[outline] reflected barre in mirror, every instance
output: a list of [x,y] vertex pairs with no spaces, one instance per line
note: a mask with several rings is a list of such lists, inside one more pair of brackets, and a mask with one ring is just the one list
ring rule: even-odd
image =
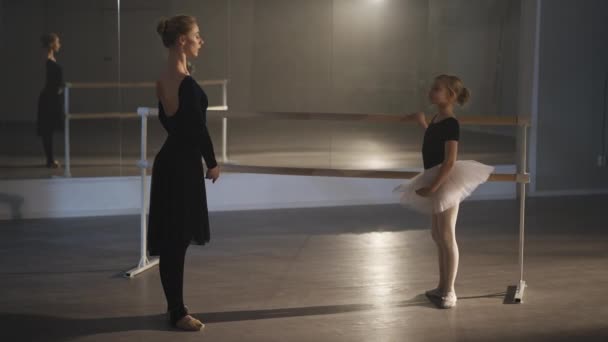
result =
[[[222,145],[223,162],[222,167],[224,172],[285,175],[368,178],[399,179],[409,179],[415,176],[420,172],[406,171],[377,170],[363,169],[365,170],[350,169],[290,167],[247,165],[230,162],[227,157],[227,125],[228,119],[233,117],[256,119],[265,118],[287,120],[316,120],[370,122],[381,122],[414,123],[404,121],[402,116],[385,114],[346,114],[324,113],[249,113],[241,114],[235,113],[217,112],[214,114],[223,116]],[[464,125],[516,126],[525,132],[529,125],[528,119],[518,116],[460,116],[459,121]],[[529,175],[523,171],[518,173],[495,173],[490,176],[489,181],[496,182],[502,182],[529,183],[530,179]],[[146,146],[146,134],[145,130],[147,117],[154,117],[158,115],[158,109],[154,108],[140,107],[137,114],[142,117],[142,147]],[[139,163],[146,165],[147,156],[143,154]]]
[[[248,118],[253,119],[257,118],[269,120],[308,120],[331,121],[377,122],[394,123],[404,123],[403,117],[398,114],[384,114],[380,113],[374,114],[348,113],[323,113],[317,112],[313,113],[305,112],[239,112],[231,111],[227,114],[229,118]],[[528,126],[530,122],[527,116],[501,116],[479,115],[459,115],[458,119],[460,123],[465,125],[486,126]],[[427,115],[427,121],[431,120],[432,116]]]
[[[110,88],[114,89],[127,88],[137,89],[138,88],[155,88],[155,82],[114,83],[112,82],[99,82],[97,83],[67,83],[64,92],[64,106],[65,110],[64,123],[64,177],[72,177],[71,166],[71,146],[70,121],[75,120],[129,119],[134,119],[138,117],[138,113],[134,112],[113,112],[91,113],[70,113],[70,103],[71,89],[105,89]],[[219,106],[209,106],[208,111],[225,111],[228,109],[227,102],[227,88],[228,80],[223,79],[221,80],[205,80],[198,82],[201,86],[221,86],[222,90],[222,104]]]

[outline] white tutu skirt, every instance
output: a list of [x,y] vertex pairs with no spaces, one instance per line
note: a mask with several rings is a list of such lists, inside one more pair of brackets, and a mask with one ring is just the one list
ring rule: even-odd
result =
[[401,193],[401,204],[407,207],[426,214],[439,213],[451,208],[463,201],[468,196],[481,184],[487,181],[489,177],[495,168],[472,160],[460,160],[455,162],[446,179],[437,191],[428,197],[423,197],[417,194],[416,190],[426,187],[429,187],[436,178],[439,172],[441,164],[424,171],[413,178],[408,182],[396,187],[393,192],[397,192]]

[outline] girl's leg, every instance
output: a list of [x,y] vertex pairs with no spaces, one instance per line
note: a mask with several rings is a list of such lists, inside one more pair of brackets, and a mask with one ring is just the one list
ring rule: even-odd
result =
[[444,255],[442,243],[441,236],[439,229],[438,221],[438,217],[436,214],[432,214],[432,221],[431,232],[433,240],[437,247],[438,253],[439,275],[439,282],[437,288],[441,291],[443,291],[445,284],[445,270]]
[[457,276],[459,261],[459,253],[455,231],[459,207],[459,205],[457,205],[439,214],[438,215],[438,230],[440,234],[440,240],[443,248],[444,282],[443,293],[446,294],[455,292],[454,285]]

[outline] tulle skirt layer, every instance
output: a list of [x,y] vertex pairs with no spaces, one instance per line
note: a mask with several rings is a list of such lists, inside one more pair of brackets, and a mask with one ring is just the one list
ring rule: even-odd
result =
[[401,204],[407,207],[426,214],[439,213],[451,208],[463,201],[467,197],[481,184],[487,181],[489,177],[495,168],[472,160],[460,160],[455,162],[454,166],[450,171],[447,178],[438,190],[429,197],[422,197],[415,192],[419,189],[430,186],[437,176],[441,166],[441,164],[424,171],[413,178],[408,182],[401,185],[395,188],[394,192],[401,193]]

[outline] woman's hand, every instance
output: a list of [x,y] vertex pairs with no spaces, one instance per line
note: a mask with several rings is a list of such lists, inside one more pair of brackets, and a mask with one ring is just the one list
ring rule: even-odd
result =
[[217,166],[215,167],[207,170],[206,178],[212,180],[213,184],[214,183],[219,179],[220,174],[220,170],[219,166]]

